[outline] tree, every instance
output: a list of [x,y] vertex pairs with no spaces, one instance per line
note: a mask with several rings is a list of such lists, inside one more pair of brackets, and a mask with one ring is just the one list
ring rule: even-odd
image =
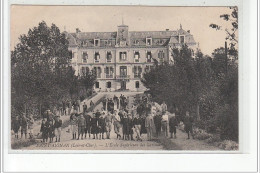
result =
[[[230,22],[231,26],[231,29],[225,28],[226,34],[227,34],[226,39],[230,41],[230,47],[233,49],[236,45],[238,42],[237,34],[238,30],[238,7],[236,6],[232,7],[228,7],[232,10],[231,13],[232,14],[223,14],[219,17],[228,22]],[[222,28],[223,27],[217,24],[210,24],[209,26],[217,30],[221,30]]]
[[68,49],[69,42],[66,38],[65,34],[61,33],[58,27],[53,24],[49,28],[44,21],[41,21],[38,26],[28,30],[28,35],[21,35],[19,39],[20,41],[11,53],[11,73],[12,103],[13,109],[18,114],[24,111],[32,111],[36,106],[45,109],[49,109],[55,106],[59,106],[62,101],[70,99],[70,92],[73,87],[77,88],[74,84],[78,84],[78,82],[73,83],[79,79],[74,75],[74,71],[70,65],[71,57],[71,53]]

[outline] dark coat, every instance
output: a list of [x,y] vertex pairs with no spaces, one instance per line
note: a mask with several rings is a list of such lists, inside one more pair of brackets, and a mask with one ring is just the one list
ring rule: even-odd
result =
[[126,128],[126,135],[133,134],[133,129],[132,131],[133,125],[133,120],[129,118],[126,118],[126,126],[125,124]]
[[102,117],[101,116],[98,120],[99,132],[102,133],[106,132],[106,126],[105,119]]
[[94,118],[91,118],[91,134],[95,134],[99,133],[98,123],[98,119],[96,117],[92,117]]
[[140,133],[142,134],[147,133],[147,130],[145,126],[145,119],[143,116],[141,119],[141,129]]
[[184,123],[185,127],[184,127],[186,132],[188,132],[192,130],[192,126],[194,121],[192,116],[186,116],[184,120]]
[[161,129],[161,125],[162,117],[160,115],[156,115],[155,117],[154,115],[154,123],[157,130]]
[[20,127],[20,121],[18,120],[13,120],[12,123],[12,128],[15,133],[17,133],[19,131]]
[[172,132],[173,134],[174,130],[178,124],[177,118],[175,117],[171,117],[169,121],[169,130],[171,134]]
[[48,138],[49,132],[49,128],[48,130],[49,126],[49,124],[46,120],[46,122],[42,122],[40,130],[41,133],[42,131],[42,138],[44,139]]

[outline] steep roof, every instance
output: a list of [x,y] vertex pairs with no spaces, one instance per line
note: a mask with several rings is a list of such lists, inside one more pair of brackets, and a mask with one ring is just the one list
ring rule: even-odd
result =
[[[192,35],[188,32],[181,28],[177,30],[153,31],[129,31],[128,34],[130,45],[133,45],[134,40],[139,40],[139,45],[146,45],[146,41],[145,40],[150,37],[153,38],[153,45],[179,44],[179,35],[185,35],[185,42],[194,44],[196,43]],[[86,41],[88,44],[88,46],[93,46],[93,44],[91,40],[97,39],[106,40],[115,40],[117,37],[117,32],[79,32],[77,33],[67,33],[67,38],[69,39],[70,45],[77,45],[81,44],[82,41]],[[162,42],[160,41],[164,42],[162,44],[157,42]],[[112,46],[116,44],[112,43]],[[119,25],[122,26],[127,26],[125,25]]]

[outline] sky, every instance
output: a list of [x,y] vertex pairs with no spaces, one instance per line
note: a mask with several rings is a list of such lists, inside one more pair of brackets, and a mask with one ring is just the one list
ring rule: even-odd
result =
[[163,7],[141,6],[40,6],[12,5],[11,8],[10,39],[11,37],[10,46],[11,50],[13,50],[15,45],[19,42],[19,36],[22,34],[27,34],[29,29],[37,26],[41,21],[45,21],[49,27],[53,23],[59,27],[61,31],[75,32],[76,28],[78,28],[83,32],[112,32],[117,30],[117,26],[122,24],[122,18],[124,23],[129,26],[129,31],[162,31],[166,29],[175,30],[179,29],[181,23],[183,30],[189,30],[193,35],[196,42],[199,42],[200,49],[205,54],[211,55],[213,50],[224,45],[226,34],[224,30],[217,31],[208,26],[212,23],[218,24],[225,28],[230,28],[230,23],[225,21],[219,17],[222,14],[230,14],[231,10],[226,7]]

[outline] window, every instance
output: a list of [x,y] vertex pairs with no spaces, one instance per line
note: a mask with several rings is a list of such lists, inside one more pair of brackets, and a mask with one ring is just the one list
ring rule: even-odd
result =
[[106,78],[113,78],[114,70],[114,68],[112,67],[105,67],[105,70]]
[[158,57],[161,64],[164,60],[164,51],[159,51],[158,53]]
[[133,68],[134,78],[141,78],[142,68],[141,66],[134,66]]
[[98,63],[100,59],[100,55],[99,52],[95,52],[94,59],[96,64],[97,63]]
[[127,57],[127,56],[126,52],[120,52],[120,61],[126,61]]
[[100,45],[100,39],[94,39],[94,45],[95,47],[99,47]]
[[138,51],[135,51],[134,54],[134,60],[135,62],[139,62],[140,54]]
[[185,37],[184,36],[180,36],[180,40],[179,38],[181,44],[183,44],[185,41]]
[[97,78],[101,78],[101,67],[95,67],[94,66],[93,71]]
[[107,53],[107,62],[112,62],[112,54],[109,50]]
[[145,67],[145,72],[149,72],[151,70],[152,66],[148,65]]
[[151,51],[147,51],[147,62],[151,62],[152,58],[152,54]]
[[137,82],[136,80],[135,84],[135,88],[139,88],[139,84],[140,85],[138,80]]
[[126,77],[127,75],[127,67],[125,66],[120,66],[120,76],[122,77]]
[[107,82],[107,88],[111,88],[111,82],[109,82],[111,81]]
[[146,45],[150,46],[151,44],[152,46],[152,38],[146,38]]
[[99,88],[99,82],[96,82],[95,84],[95,88]]
[[83,63],[87,63],[88,56],[87,52],[83,52],[82,55],[82,59]]

